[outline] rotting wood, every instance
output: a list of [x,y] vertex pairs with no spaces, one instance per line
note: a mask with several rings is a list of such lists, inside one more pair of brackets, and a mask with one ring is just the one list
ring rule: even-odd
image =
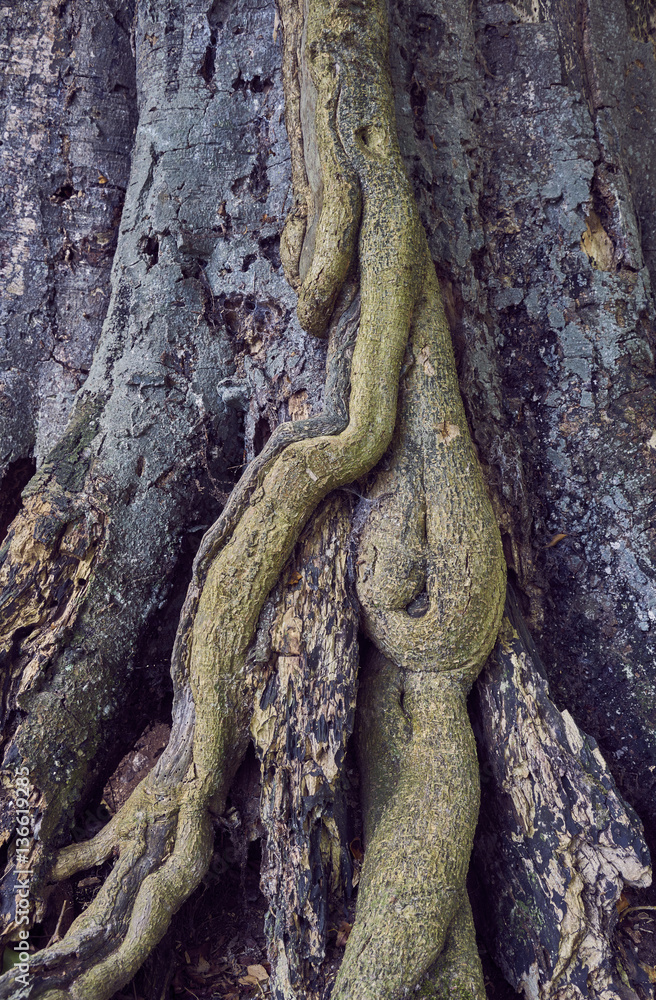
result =
[[266,929],[271,970],[271,986],[274,997],[320,1000],[326,982],[323,970],[331,903],[348,897],[351,891],[352,869],[347,822],[344,781],[345,748],[353,729],[359,656],[357,638],[359,619],[353,584],[349,577],[350,506],[348,495],[338,492],[326,500],[309,523],[265,608],[262,624],[266,637],[266,673],[256,697],[251,729],[262,766],[261,819],[266,831],[262,870],[262,887],[270,906]]
[[[612,941],[618,915],[616,904],[624,885],[643,888],[651,883],[650,862],[639,819],[620,796],[612,776],[594,740],[582,732],[568,712],[559,712],[550,698],[548,686],[526,644],[506,617],[487,669],[476,685],[473,716],[487,789],[473,855],[478,892],[485,898],[482,932],[488,948],[508,979],[528,1000],[578,1000],[585,997],[610,1000],[626,995],[616,970]],[[516,620],[517,610],[509,601],[509,609]]]

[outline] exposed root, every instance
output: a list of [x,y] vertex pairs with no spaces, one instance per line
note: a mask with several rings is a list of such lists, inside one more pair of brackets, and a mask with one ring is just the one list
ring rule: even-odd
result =
[[362,530],[358,558],[358,590],[365,628],[378,649],[359,697],[360,734],[358,751],[364,800],[366,848],[355,923],[333,993],[335,1000],[398,1000],[425,978],[425,996],[482,1000],[485,994],[465,884],[479,807],[479,780],[475,745],[466,710],[466,695],[493,647],[501,622],[505,593],[505,569],[500,536],[482,480],[459,393],[449,333],[434,271],[429,267],[409,340],[414,361],[402,382],[397,433],[389,459],[377,475],[371,495],[377,499]]
[[[327,119],[334,135],[322,145],[332,157],[351,164],[346,184],[336,183],[334,197],[324,200],[319,230],[342,225],[350,212],[349,233],[339,265],[310,273],[303,287],[308,323],[316,331],[325,327],[341,284],[352,265],[359,197],[352,195],[356,175],[364,204],[358,245],[361,289],[360,326],[352,358],[348,425],[339,433],[290,441],[279,453],[276,442],[256,471],[250,471],[235,500],[201,546],[175,645],[173,668],[176,696],[171,742],[153,774],[137,789],[110,826],[92,844],[69,847],[55,867],[58,878],[105,857],[118,846],[120,859],[92,906],[75,921],[65,938],[36,957],[32,969],[43,972],[31,994],[54,997],[65,987],[70,997],[105,1000],[127,981],[165,931],[171,915],[195,888],[208,865],[212,842],[210,814],[222,812],[228,790],[247,744],[254,678],[246,658],[260,611],[310,514],[327,493],[362,476],[380,460],[392,437],[396,414],[399,372],[415,307],[428,267],[425,238],[396,143],[391,90],[385,67],[386,27],[382,3],[360,4],[331,19],[330,8],[319,5],[312,15],[313,60],[343,78],[331,90]],[[354,20],[362,30],[350,59],[339,72],[335,57],[345,31],[353,41]],[[361,83],[363,66],[366,70],[366,101],[352,91]],[[11,975],[0,984],[0,996],[9,996]],[[335,214],[337,203],[347,206],[345,215]],[[173,801],[171,789],[180,782]]]
[[433,968],[429,972],[419,991],[419,997],[433,1000],[486,1000],[487,995],[477,949],[475,932],[469,900],[465,894],[464,901],[450,924],[443,950]]
[[156,813],[140,814],[132,806],[124,817],[124,823],[131,821],[131,835],[120,843],[121,856],[95,899],[75,921],[62,941],[38,954],[31,960],[31,972],[41,985],[31,995],[43,995],[52,1000],[62,995],[78,1000],[111,997],[116,990],[131,979],[168,927],[171,917],[200,882],[208,867],[213,849],[213,832],[204,791],[196,784],[183,790],[181,807],[173,816],[157,817]]
[[[478,806],[475,752],[465,710],[465,694],[494,640],[504,597],[500,542],[482,485],[459,396],[452,354],[432,262],[397,144],[392,90],[387,72],[387,14],[384,0],[309,0],[305,53],[301,52],[302,14],[294,0],[282,2],[287,47],[294,55],[285,71],[297,204],[283,242],[286,269],[299,289],[299,315],[310,332],[322,334],[334,313],[343,315],[342,327],[353,327],[357,306],[347,275],[360,277],[360,324],[351,362],[349,411],[329,406],[322,419],[282,427],[245,475],[224,513],[201,543],[175,643],[172,671],[176,694],[171,742],[155,768],[104,831],[88,843],[65,849],[54,867],[58,879],[120,852],[117,863],[91,906],[76,920],[63,940],[34,957],[32,987],[21,993],[12,974],[0,978],[0,996],[106,1000],[129,980],[165,931],[172,915],[202,880],[212,852],[212,816],[223,811],[228,790],[247,746],[256,676],[248,656],[261,608],[312,512],[330,491],[358,479],[374,467],[390,444],[396,423],[399,374],[411,327],[417,376],[406,382],[402,420],[390,470],[379,475],[375,489],[379,504],[363,535],[359,591],[370,636],[387,657],[372,675],[361,737],[368,842],[357,919],[335,989],[336,1000],[396,1000],[421,979],[446,946],[438,977],[448,983],[472,981],[471,998],[480,996],[464,882]],[[300,161],[306,142],[319,154],[321,177]],[[303,109],[301,80],[311,87],[317,114]],[[422,622],[408,605],[425,597],[429,608]]]

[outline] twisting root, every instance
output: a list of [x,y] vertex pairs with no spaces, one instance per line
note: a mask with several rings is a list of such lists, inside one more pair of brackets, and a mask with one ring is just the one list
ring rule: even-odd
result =
[[[211,851],[211,813],[221,813],[230,784],[247,745],[254,679],[246,658],[261,608],[312,511],[329,491],[361,477],[377,463],[391,441],[396,417],[399,372],[415,305],[424,283],[428,263],[425,240],[396,142],[391,89],[385,68],[386,28],[384,4],[380,0],[344,7],[334,19],[327,6],[313,5],[307,41],[321,102],[316,118],[324,134],[318,144],[325,178],[321,214],[300,296],[304,323],[317,334],[325,329],[345,278],[352,266],[362,198],[362,219],[359,232],[360,325],[352,359],[348,425],[340,432],[291,441],[280,452],[275,445],[237,492],[237,498],[200,547],[175,646],[172,669],[176,691],[172,739],[159,762],[108,827],[88,844],[67,847],[56,864],[55,877],[62,878],[119,850],[119,860],[93,904],[74,923],[63,940],[33,958],[31,997],[105,1000],[126,983],[165,931],[171,916],[204,877]],[[19,996],[14,976],[0,979],[0,997]],[[348,59],[336,61],[346,34],[351,38]],[[337,260],[329,254],[330,241],[343,234]],[[333,74],[331,85],[324,85],[324,74]]]
[[[363,687],[365,708],[361,736],[368,844],[357,920],[335,990],[338,1000],[397,1000],[447,944],[434,975],[471,998],[480,996],[472,958],[459,973],[473,931],[463,883],[478,802],[473,745],[464,707],[464,694],[494,639],[504,590],[499,545],[469,439],[432,263],[396,139],[392,90],[387,72],[386,0],[309,0],[305,52],[301,48],[303,20],[297,0],[283,0],[288,117],[297,202],[282,244],[286,269],[299,292],[299,314],[307,330],[322,335],[335,312],[347,327],[354,319],[353,279],[360,270],[360,324],[351,364],[348,423],[338,405],[329,407],[322,418],[282,428],[244,476],[228,506],[201,544],[176,638],[172,666],[175,694],[172,739],[157,765],[108,826],[89,843],[65,848],[54,867],[54,878],[64,878],[119,851],[118,861],[97,897],[60,942],[33,957],[31,985],[23,990],[12,973],[0,978],[0,998],[46,997],[50,1000],[106,1000],[128,981],[164,933],[171,917],[203,878],[212,852],[212,815],[223,811],[227,793],[247,745],[255,679],[247,657],[261,609],[307,520],[326,494],[363,476],[374,467],[390,444],[396,420],[399,373],[412,323],[416,368],[429,378],[406,382],[403,419],[390,473],[381,473],[374,491],[390,496],[385,515],[395,527],[392,538],[374,517],[364,530],[359,588],[369,634],[386,654]],[[422,627],[408,603],[430,606]],[[408,856],[399,857],[398,833],[402,830]],[[304,104],[301,80],[311,98]],[[426,851],[427,836],[438,845]]]
[[378,649],[365,670],[358,698],[359,725],[358,744],[366,844],[356,917],[333,995],[334,1000],[396,1000],[421,982],[422,995],[447,1000],[484,1000],[485,992],[465,883],[479,807],[478,763],[465,698],[494,644],[501,621],[505,592],[505,575],[501,542],[470,437],[459,393],[449,336],[435,275],[430,270],[411,334],[412,364],[402,383],[398,429],[389,461],[377,475],[371,496],[378,498],[360,535],[357,588],[366,630]]
[[[397,1000],[423,980],[424,996],[483,1000],[485,993],[465,883],[478,811],[479,793],[476,751],[465,705],[466,694],[493,647],[501,620],[505,591],[505,569],[500,537],[484,486],[461,402],[450,337],[435,273],[423,232],[421,236],[421,289],[412,318],[410,341],[414,362],[403,383],[398,434],[386,469],[379,472],[371,495],[378,500],[363,530],[358,558],[358,591],[366,630],[380,652],[359,696],[359,749],[367,843],[355,923],[333,993],[334,1000]],[[389,81],[379,68],[387,63],[385,4],[311,1],[306,26],[308,62],[317,95],[316,129],[319,148],[328,147],[327,136],[338,134],[360,176],[365,194],[365,225],[372,192],[387,183],[371,165],[379,156],[402,191],[405,183],[393,131],[394,112]],[[394,237],[405,225],[416,227],[415,216],[397,212],[393,195],[378,218],[379,231]],[[323,271],[328,305],[337,261]],[[332,211],[330,198],[323,206],[319,233],[331,231],[322,222]],[[349,174],[336,170],[345,200]],[[316,300],[302,285],[299,303]],[[334,133],[329,122],[337,93]],[[367,248],[361,244],[361,264],[364,273]]]

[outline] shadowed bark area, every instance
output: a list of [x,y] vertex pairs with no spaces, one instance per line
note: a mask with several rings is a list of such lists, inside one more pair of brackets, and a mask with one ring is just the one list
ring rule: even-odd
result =
[[324,969],[329,925],[340,921],[345,899],[352,894],[354,874],[349,844],[354,834],[348,811],[347,784],[344,767],[347,744],[353,730],[358,671],[358,610],[349,569],[352,545],[349,494],[340,491],[327,499],[310,521],[265,608],[257,631],[264,641],[265,676],[256,695],[251,730],[262,764],[261,818],[267,834],[262,867],[262,887],[270,905],[266,929],[271,970],[271,991],[276,998],[301,997],[317,1000],[324,996],[330,973]]
[[[595,997],[604,1000],[630,996],[614,958],[613,937],[617,922],[617,900],[626,885],[642,889],[651,882],[650,861],[639,820],[621,796],[595,741],[581,732],[568,711],[559,712],[552,701],[539,658],[527,635],[511,593],[498,642],[472,697],[472,714],[486,790],[472,859],[481,935],[515,989],[536,1000]],[[510,624],[514,619],[525,638]]]

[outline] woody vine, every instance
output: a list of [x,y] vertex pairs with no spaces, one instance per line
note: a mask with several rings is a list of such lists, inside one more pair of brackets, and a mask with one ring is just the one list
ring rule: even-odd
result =
[[[481,998],[485,995],[465,883],[478,806],[476,755],[465,706],[466,695],[492,647],[500,625],[505,587],[501,543],[467,427],[439,287],[396,139],[393,96],[387,69],[387,18],[384,0],[310,0],[308,8],[283,0],[281,11],[285,38],[284,79],[296,201],[281,242],[286,273],[299,294],[298,315],[308,333],[330,337],[328,380],[349,405],[328,405],[323,416],[282,427],[244,474],[221,517],[202,540],[180,621],[172,661],[175,694],[171,740],[160,761],[107,826],[91,840],[62,849],[51,871],[52,880],[63,880],[118,853],[118,861],[94,900],[60,941],[33,957],[28,992],[9,973],[0,980],[0,996],[104,1000],[130,980],[207,871],[213,848],[212,817],[223,812],[230,784],[247,748],[256,682],[249,656],[260,612],[309,517],[328,492],[362,478],[387,454],[369,494],[377,500],[361,533],[357,563],[357,589],[364,628],[377,650],[359,694],[359,735],[366,850],[355,924],[333,992],[335,1000],[395,1000],[419,983],[425,996]],[[343,329],[359,310],[359,325],[348,376],[344,379]]]

